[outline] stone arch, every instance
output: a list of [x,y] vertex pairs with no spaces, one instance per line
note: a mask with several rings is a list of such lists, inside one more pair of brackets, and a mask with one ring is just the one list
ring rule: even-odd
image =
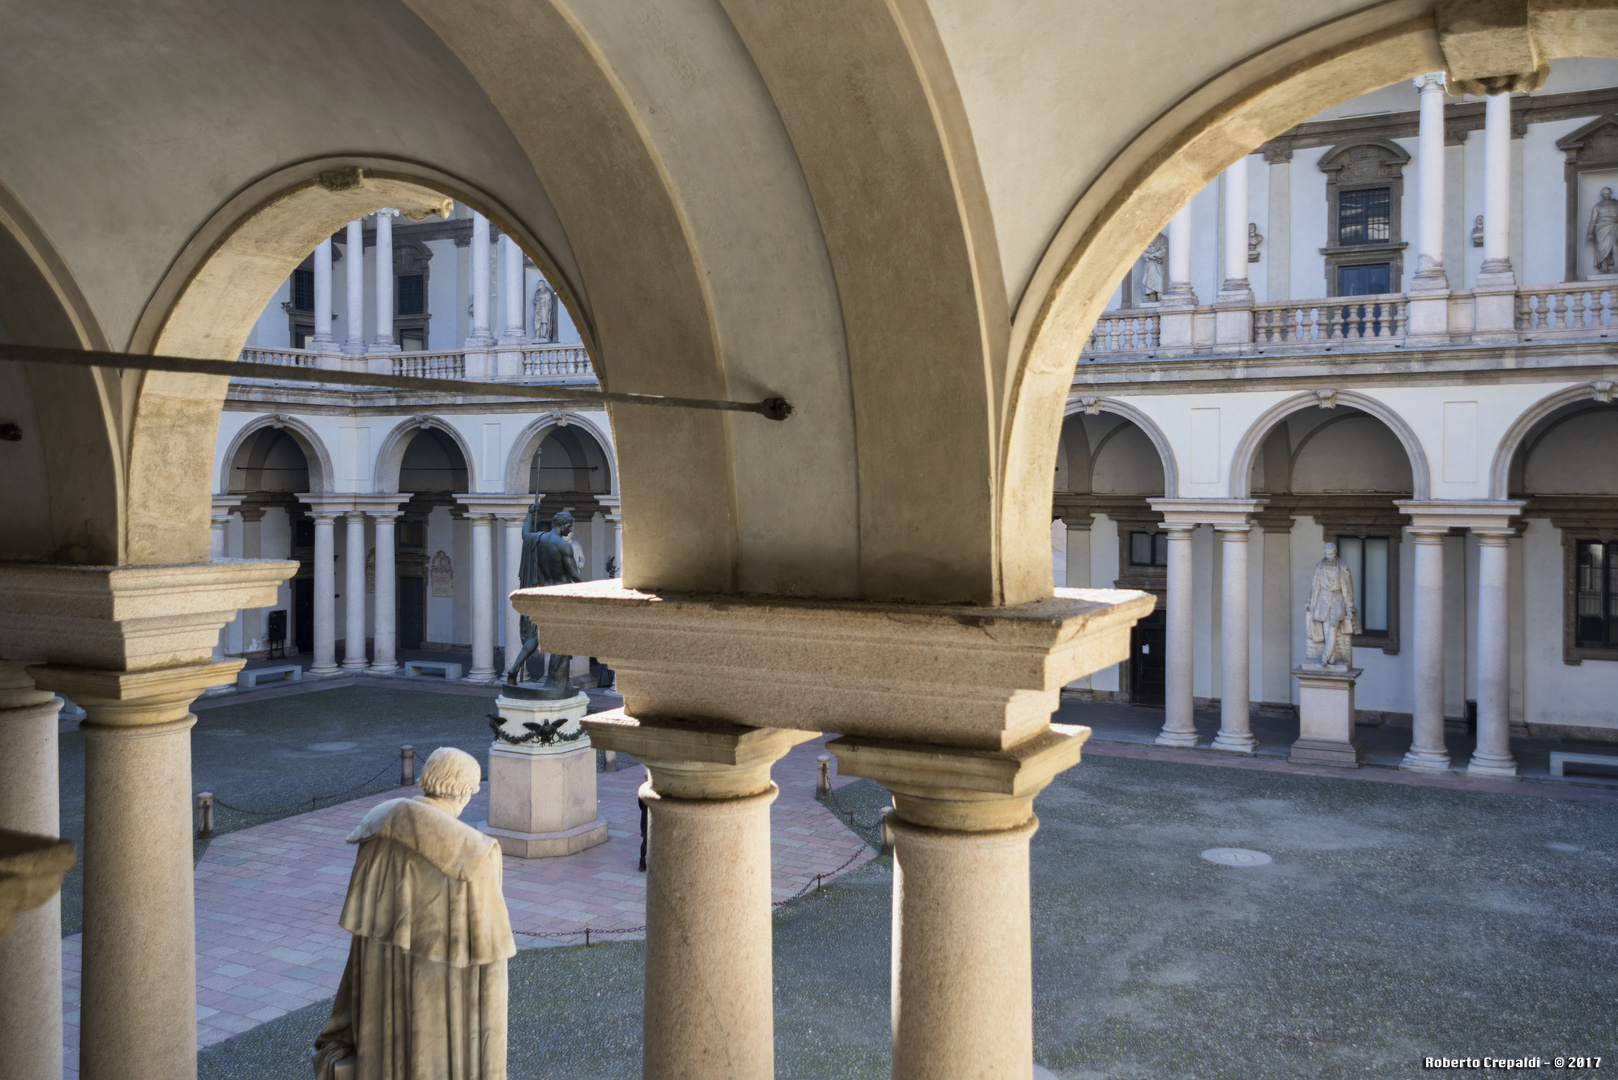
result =
[[528,491],[529,473],[534,456],[546,437],[559,427],[577,426],[585,429],[600,447],[609,472],[608,491],[616,495],[619,490],[618,466],[613,444],[608,434],[601,431],[590,415],[567,410],[542,413],[523,428],[513,443],[505,464],[505,491],[515,493]]
[[309,466],[310,478],[309,492],[318,493],[330,493],[335,491],[334,480],[335,475],[329,451],[313,428],[299,418],[284,414],[271,414],[258,417],[242,428],[232,440],[222,458],[218,480],[218,494],[229,494],[231,487],[231,471],[241,450],[250,438],[267,428],[283,429],[304,454]]
[[1320,393],[1302,393],[1274,405],[1249,426],[1238,443],[1233,456],[1229,477],[1229,497],[1237,499],[1248,499],[1254,459],[1264,441],[1279,422],[1291,414],[1313,407],[1349,406],[1368,414],[1383,423],[1401,443],[1409,459],[1412,479],[1412,497],[1417,500],[1430,499],[1430,474],[1427,459],[1419,439],[1404,418],[1377,399],[1352,391],[1335,391],[1326,396]]
[[372,490],[378,493],[395,493],[399,491],[400,472],[405,453],[416,434],[425,429],[433,429],[445,433],[457,447],[465,461],[467,472],[467,491],[478,492],[477,462],[471,448],[462,435],[453,425],[438,417],[424,414],[419,414],[395,426],[385,437],[377,453]]
[[[1000,541],[1005,595],[1009,602],[1044,594],[1045,553],[1032,541],[1040,537],[1051,461],[1078,354],[1118,281],[1174,213],[1229,165],[1265,142],[1328,107],[1421,73],[1447,69],[1433,10],[1385,2],[1361,8],[1252,53],[1191,90],[1135,135],[1084,190],[1046,249],[1013,314],[1009,359],[1013,371],[1006,414]],[[1545,58],[1618,55],[1617,16],[1608,8],[1556,0],[1533,13],[1534,38]],[[1411,454],[1419,499],[1427,484],[1427,469],[1418,444],[1401,436]],[[1244,492],[1248,481],[1243,474],[1233,487]]]
[[1493,500],[1508,499],[1512,464],[1517,451],[1527,436],[1539,423],[1565,407],[1585,400],[1612,401],[1613,388],[1611,383],[1598,384],[1593,382],[1562,389],[1543,398],[1525,410],[1508,429],[1498,445],[1491,466],[1490,475],[1489,498]]
[[[1063,414],[1063,418],[1082,412],[1106,412],[1120,416],[1134,424],[1145,434],[1159,454],[1163,470],[1165,497],[1179,497],[1179,483],[1177,465],[1171,444],[1155,421],[1133,405],[1118,399],[1098,397],[1093,399],[1077,399],[1070,401]],[[1099,447],[1092,448],[1092,457],[1099,452]]]

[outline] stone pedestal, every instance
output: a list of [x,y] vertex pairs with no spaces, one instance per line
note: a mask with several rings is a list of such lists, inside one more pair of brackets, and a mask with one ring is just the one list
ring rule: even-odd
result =
[[491,748],[489,764],[489,819],[476,825],[498,840],[505,855],[523,858],[546,858],[573,854],[607,841],[607,825],[597,814],[595,753],[593,745],[579,723],[589,707],[584,693],[562,700],[537,700],[508,693],[496,699],[504,733],[516,738],[532,731],[525,723],[551,727],[561,722],[550,742],[531,741],[515,745],[498,738]]
[[1299,720],[1300,736],[1291,748],[1290,761],[1359,768],[1361,749],[1355,735],[1354,685],[1362,669],[1345,667],[1333,668],[1306,665],[1293,670],[1300,684]]

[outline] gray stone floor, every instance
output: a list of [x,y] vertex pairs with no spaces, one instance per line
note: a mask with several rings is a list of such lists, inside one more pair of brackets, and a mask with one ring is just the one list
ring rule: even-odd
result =
[[[1403,1077],[1421,1075],[1422,1056],[1602,1054],[1617,1068],[1612,1005],[1618,995],[1618,799],[1608,791],[1526,784],[1511,794],[1296,774],[1280,764],[1228,769],[1096,753],[1041,795],[1032,864],[1036,1060],[1064,1080],[1119,1078]],[[784,1078],[886,1077],[890,870],[883,860],[780,911],[776,921],[777,1076]],[[641,946],[627,943],[529,951],[512,961],[512,1077],[638,1077]],[[316,1005],[199,1054],[201,1077],[301,1077],[325,1005]],[[1252,869],[1214,865],[1199,854],[1215,846],[1259,849],[1274,861]],[[864,781],[838,793],[862,819],[886,801],[879,787]]]

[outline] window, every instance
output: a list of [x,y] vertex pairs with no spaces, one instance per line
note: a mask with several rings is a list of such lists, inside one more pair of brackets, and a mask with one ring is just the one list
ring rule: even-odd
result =
[[1366,537],[1339,535],[1337,539],[1339,559],[1350,569],[1355,591],[1355,603],[1360,615],[1363,637],[1388,637],[1390,624],[1390,559],[1391,549],[1388,537]]
[[1357,296],[1381,294],[1391,292],[1391,266],[1387,263],[1353,266],[1339,266],[1338,271],[1338,285],[1337,296]]
[[1168,533],[1152,533],[1136,531],[1130,533],[1129,561],[1132,566],[1147,566],[1166,567],[1168,563]]
[[397,281],[398,315],[419,315],[425,313],[425,275],[417,273],[399,275]]
[[396,542],[396,547],[420,549],[425,546],[425,530],[426,522],[422,520],[400,520],[397,527]]
[[314,335],[314,327],[310,324],[294,324],[292,347],[296,349],[309,349],[309,339]]
[[1392,202],[1390,188],[1381,187],[1338,192],[1338,246],[1348,246],[1387,243],[1391,238]]
[[314,275],[312,270],[297,269],[293,271],[291,282],[291,306],[294,311],[312,311],[314,307]]
[[410,352],[415,351],[425,351],[427,347],[427,332],[425,327],[415,327],[405,326],[398,329],[400,351]]
[[1576,646],[1586,648],[1605,648],[1618,647],[1618,542],[1577,541],[1576,548],[1574,639]]

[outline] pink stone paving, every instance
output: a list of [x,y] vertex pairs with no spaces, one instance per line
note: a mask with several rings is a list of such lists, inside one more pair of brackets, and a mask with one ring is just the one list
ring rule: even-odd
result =
[[[337,923],[355,853],[344,839],[372,806],[406,793],[398,790],[219,836],[209,846],[195,873],[198,1044],[200,1049],[333,995],[346,960],[350,937]],[[644,768],[598,774],[599,813],[610,829],[607,843],[563,859],[504,859],[505,895],[520,948],[579,942],[585,929],[610,932],[603,940],[638,938],[644,921],[644,874],[638,873],[639,817],[636,792],[644,779]],[[815,798],[816,757],[824,751],[824,737],[795,748],[773,770],[781,793],[772,808],[772,893],[778,901],[794,897],[823,874],[825,881],[857,868],[876,854]],[[63,941],[64,1077],[77,1079],[81,941],[78,934]],[[469,823],[486,817],[486,787],[462,815]],[[837,776],[833,761],[834,789],[853,781]]]

